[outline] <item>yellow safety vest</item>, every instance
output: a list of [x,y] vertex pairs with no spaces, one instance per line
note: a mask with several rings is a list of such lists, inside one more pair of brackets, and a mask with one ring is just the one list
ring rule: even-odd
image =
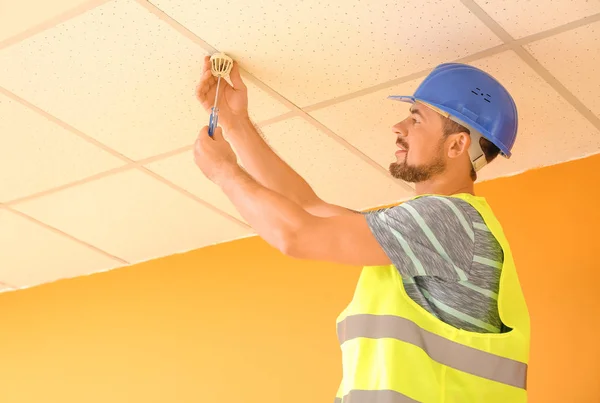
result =
[[508,242],[498,221],[484,198],[466,194],[452,196],[466,201],[477,210],[503,249],[504,256],[498,298],[499,313],[502,322],[512,330],[505,333],[479,333],[462,330],[441,321],[416,303],[406,294],[400,274],[394,265],[364,267],[351,302],[337,319],[337,332],[342,351],[343,377],[335,399],[335,403],[403,403],[407,402],[436,403],[521,403],[527,400],[526,383],[530,342],[530,324],[528,311]]

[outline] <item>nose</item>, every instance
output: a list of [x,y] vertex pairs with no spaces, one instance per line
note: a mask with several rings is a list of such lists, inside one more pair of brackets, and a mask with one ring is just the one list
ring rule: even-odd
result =
[[406,137],[407,133],[407,131],[405,125],[404,126],[405,121],[401,121],[394,125],[392,128],[393,133],[397,135],[397,137]]

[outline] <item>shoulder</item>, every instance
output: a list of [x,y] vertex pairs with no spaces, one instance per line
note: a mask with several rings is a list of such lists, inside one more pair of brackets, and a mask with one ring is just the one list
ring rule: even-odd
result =
[[[477,211],[468,203],[461,199],[455,197],[439,196],[422,196],[405,202],[399,205],[370,212],[365,215],[368,225],[380,240],[392,240],[400,238],[411,238],[440,250],[442,249],[439,244],[444,244],[455,248],[459,247],[466,248],[473,245],[475,238],[473,224],[478,215]],[[386,237],[381,235],[390,234]]]
[[365,213],[367,220],[373,221],[377,220],[381,220],[393,223],[405,219],[416,220],[421,223],[436,222],[440,220],[445,220],[449,225],[471,226],[474,217],[478,215],[477,211],[467,202],[461,199],[455,197],[441,196],[423,196],[409,200],[398,205],[389,208],[381,209]]
[[[455,197],[435,196],[422,196],[405,202],[397,206],[378,210],[366,214],[367,223],[381,245],[404,276],[429,275],[455,281],[465,278],[464,272],[468,272],[473,258],[474,242],[475,237],[472,218],[468,208],[474,209],[466,202]],[[457,267],[462,268],[457,275]]]

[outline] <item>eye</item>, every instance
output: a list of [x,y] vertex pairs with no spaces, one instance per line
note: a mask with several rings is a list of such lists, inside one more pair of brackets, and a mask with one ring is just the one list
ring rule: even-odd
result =
[[413,118],[412,117],[413,124],[421,123],[417,120],[418,119]]

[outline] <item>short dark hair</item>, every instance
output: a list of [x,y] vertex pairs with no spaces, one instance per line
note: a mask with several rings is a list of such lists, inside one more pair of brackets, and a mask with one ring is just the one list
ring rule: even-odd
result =
[[[443,132],[444,138],[452,134],[463,132],[470,134],[469,129],[458,123],[449,118],[442,116],[443,122]],[[481,137],[479,142],[486,159],[488,163],[495,159],[499,155],[500,149],[491,142],[485,138]],[[477,174],[472,166],[470,175],[473,181],[477,181]]]

